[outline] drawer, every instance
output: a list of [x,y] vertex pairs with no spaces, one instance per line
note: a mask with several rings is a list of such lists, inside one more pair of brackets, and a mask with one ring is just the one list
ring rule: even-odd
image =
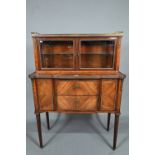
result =
[[57,99],[57,105],[58,111],[95,111],[97,110],[97,106],[98,98],[97,96],[58,96],[56,97]]
[[98,95],[99,91],[99,81],[97,80],[56,80],[56,94],[59,95]]

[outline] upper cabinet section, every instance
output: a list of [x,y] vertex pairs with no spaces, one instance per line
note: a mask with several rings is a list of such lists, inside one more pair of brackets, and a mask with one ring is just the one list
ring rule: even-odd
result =
[[56,35],[32,33],[32,34],[34,49],[35,62],[36,70],[92,70],[119,70],[120,57],[121,39],[123,35],[123,33],[104,34],[86,34],[84,35],[80,34]]

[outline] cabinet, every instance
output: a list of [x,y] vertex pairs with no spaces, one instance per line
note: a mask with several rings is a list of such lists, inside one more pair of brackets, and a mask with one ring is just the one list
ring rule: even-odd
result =
[[37,121],[38,133],[39,137],[40,147],[43,147],[42,139],[41,124],[40,113],[46,112],[47,123],[48,129],[50,128],[49,123],[49,117],[48,112],[79,113],[108,113],[107,122],[107,130],[109,130],[110,118],[112,112],[115,116],[114,135],[113,145],[113,149],[117,148],[116,147],[118,124],[121,106],[122,86],[125,75],[120,72],[119,71],[120,56],[121,40],[123,33],[101,34],[60,34],[62,35],[32,33],[33,44],[34,48],[35,72],[29,75],[32,81],[35,111]]

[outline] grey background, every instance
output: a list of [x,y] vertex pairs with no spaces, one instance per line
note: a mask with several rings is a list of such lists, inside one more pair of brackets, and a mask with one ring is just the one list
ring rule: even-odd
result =
[[[128,29],[129,23],[129,19],[128,15],[129,11],[128,0],[57,0],[27,0],[27,17],[26,15],[27,22],[26,45],[27,51],[26,55],[27,64],[26,72],[27,70],[27,85],[26,84],[27,92],[27,141],[27,154],[30,155],[41,154],[68,155],[72,154],[85,155],[89,154],[104,155],[119,154],[128,155],[128,116],[129,112],[128,108],[129,100],[129,84],[128,80],[129,70],[129,48],[128,44],[129,40],[129,33]],[[104,129],[106,125],[106,114],[88,115],[66,115],[50,114],[50,121],[52,128],[49,132],[46,128],[44,113],[42,116],[42,123],[43,137],[45,148],[41,150],[38,146],[37,130],[35,124],[35,117],[34,112],[32,91],[31,82],[28,76],[31,73],[35,70],[34,63],[31,33],[32,32],[60,34],[69,33],[110,33],[116,31],[124,31],[124,36],[122,42],[121,62],[120,71],[126,74],[127,78],[125,79],[123,88],[122,105],[118,138],[118,147],[116,151],[112,151],[111,149],[113,133],[113,116],[112,118],[110,132],[107,133]]]

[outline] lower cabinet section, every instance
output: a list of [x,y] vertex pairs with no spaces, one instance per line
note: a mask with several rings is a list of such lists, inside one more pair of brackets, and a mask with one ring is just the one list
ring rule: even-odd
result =
[[96,96],[57,96],[56,98],[57,103],[57,107],[58,111],[96,111],[97,109],[98,97]]
[[93,111],[115,111],[117,107],[116,108],[117,97],[120,95],[118,87],[119,88],[118,84],[119,79],[110,79],[88,80],[82,80],[84,81],[76,80],[67,80],[65,83],[65,80],[60,81],[62,80],[44,79],[35,79],[33,82],[37,85],[34,89],[34,93],[35,101],[35,105],[36,111],[78,111],[82,112]]

